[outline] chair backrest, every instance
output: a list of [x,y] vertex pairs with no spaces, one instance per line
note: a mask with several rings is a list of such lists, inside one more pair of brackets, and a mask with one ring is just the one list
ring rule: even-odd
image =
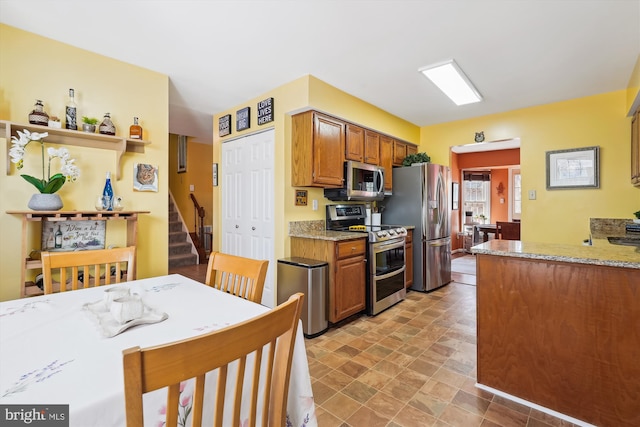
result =
[[268,260],[259,260],[221,253],[222,252],[212,252],[210,255],[205,283],[218,289],[257,303],[261,303],[262,296],[268,265]]
[[[225,404],[225,389],[231,393],[226,396],[227,405],[232,402],[233,414],[228,416],[225,425],[234,426],[245,425],[240,422],[240,410],[243,403],[248,410],[249,426],[281,427],[285,425],[287,399],[293,352],[304,296],[301,292],[291,296],[289,300],[264,314],[235,325],[181,341],[143,349],[135,347],[123,351],[123,363],[127,427],[143,426],[143,394],[168,386],[165,426],[177,426],[181,382],[195,378],[194,393],[192,397],[192,426],[201,426],[205,391],[205,374],[217,370],[218,374],[215,393],[215,402],[206,402],[214,407],[214,426],[222,427]],[[246,391],[251,395],[243,400],[244,371],[248,377],[251,389]],[[231,375],[227,386],[227,372],[230,364],[235,361],[238,375]],[[258,404],[262,409],[263,420],[255,420]],[[253,353],[253,362],[246,357]],[[232,416],[232,422],[227,421]],[[260,390],[259,384],[264,385]],[[210,412],[213,408],[206,408]]]
[[[49,294],[59,291],[66,291],[70,281],[70,289],[74,290],[125,281],[135,280],[135,246],[109,249],[64,252],[42,252],[41,256],[43,267],[44,294]],[[58,282],[54,283],[53,276],[59,274]],[[126,268],[121,264],[126,262]]]
[[496,224],[498,234],[500,239],[507,240],[520,240],[520,222],[501,222],[497,221]]

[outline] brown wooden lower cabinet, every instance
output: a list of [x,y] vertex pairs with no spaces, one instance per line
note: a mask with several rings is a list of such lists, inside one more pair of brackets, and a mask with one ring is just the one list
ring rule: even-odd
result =
[[309,258],[329,262],[329,308],[328,313],[330,322],[335,323],[364,310],[366,301],[366,264],[365,260],[366,238],[340,241],[291,237],[291,256]]
[[640,426],[640,269],[634,269],[477,254],[477,379],[478,383],[592,424],[604,427]]
[[407,235],[405,239],[405,286],[408,290],[413,283],[413,230],[407,230]]

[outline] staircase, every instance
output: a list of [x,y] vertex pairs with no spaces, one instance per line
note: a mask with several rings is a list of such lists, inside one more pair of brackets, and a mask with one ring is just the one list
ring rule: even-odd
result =
[[192,241],[172,198],[170,194],[169,199],[169,271],[173,268],[198,264],[198,256]]

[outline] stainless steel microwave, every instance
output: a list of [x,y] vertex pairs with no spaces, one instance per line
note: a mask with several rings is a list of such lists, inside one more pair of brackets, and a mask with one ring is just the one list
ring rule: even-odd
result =
[[324,190],[324,196],[328,199],[334,201],[366,201],[383,200],[384,196],[384,185],[385,171],[383,167],[375,165],[351,161],[347,161],[344,165],[344,188],[328,188]]

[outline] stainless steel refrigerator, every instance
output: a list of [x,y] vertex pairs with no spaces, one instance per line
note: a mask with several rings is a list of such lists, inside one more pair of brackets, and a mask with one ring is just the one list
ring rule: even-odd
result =
[[392,195],[385,197],[382,218],[385,224],[394,225],[415,226],[413,237],[413,267],[414,273],[412,289],[425,292],[430,291],[451,282],[451,243],[450,220],[450,169],[446,166],[428,163],[420,163],[409,167],[393,168]]

